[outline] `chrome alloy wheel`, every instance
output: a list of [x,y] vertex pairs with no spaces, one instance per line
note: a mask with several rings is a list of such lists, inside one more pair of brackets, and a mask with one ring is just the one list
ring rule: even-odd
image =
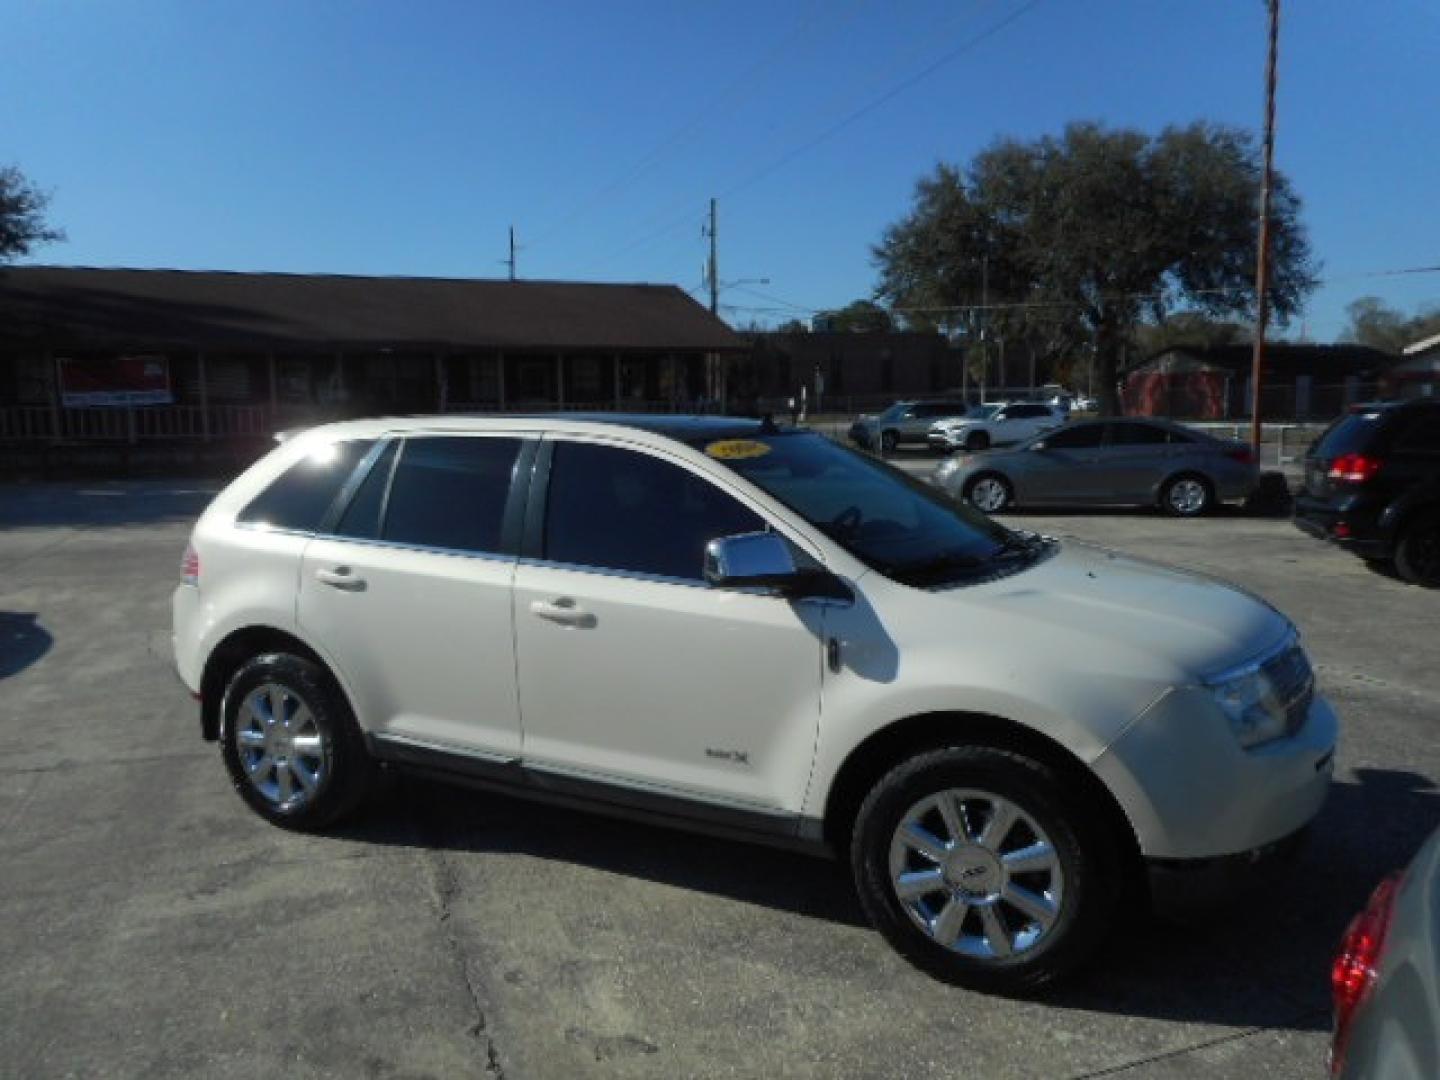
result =
[[1192,478],[1183,478],[1172,484],[1168,492],[1168,500],[1172,509],[1181,514],[1194,514],[1203,509],[1208,499],[1208,492],[1203,482]]
[[1028,952],[1043,941],[1059,917],[1064,901],[1064,875],[1055,846],[1032,818],[1011,801],[992,793],[969,789],[951,789],[925,797],[910,808],[896,827],[890,846],[889,867],[893,890],[912,921],[937,944],[974,959],[997,960]]
[[989,513],[1002,509],[1008,500],[1008,494],[1003,482],[993,477],[986,477],[979,480],[973,485],[970,496],[971,503],[984,512]]
[[311,800],[330,769],[329,753],[309,705],[292,688],[276,683],[264,683],[250,692],[241,704],[236,717],[236,750],[248,782],[272,805],[287,812],[299,809]]

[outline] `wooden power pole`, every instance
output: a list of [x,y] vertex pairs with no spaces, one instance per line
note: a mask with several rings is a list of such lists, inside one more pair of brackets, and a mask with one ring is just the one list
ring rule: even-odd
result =
[[1252,361],[1251,385],[1252,407],[1251,442],[1258,463],[1260,459],[1262,436],[1262,397],[1263,367],[1268,316],[1268,295],[1270,272],[1270,214],[1273,177],[1274,127],[1279,20],[1279,0],[1267,0],[1269,15],[1269,27],[1264,130],[1263,167],[1259,216],[1256,282],[1257,312]]

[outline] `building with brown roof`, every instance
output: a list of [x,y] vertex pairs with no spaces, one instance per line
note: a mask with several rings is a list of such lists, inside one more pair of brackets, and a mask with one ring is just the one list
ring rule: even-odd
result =
[[41,267],[0,268],[0,440],[211,439],[264,435],[278,428],[348,416],[443,411],[567,409],[690,410],[724,396],[723,357],[744,352],[747,344],[687,294],[671,285]]

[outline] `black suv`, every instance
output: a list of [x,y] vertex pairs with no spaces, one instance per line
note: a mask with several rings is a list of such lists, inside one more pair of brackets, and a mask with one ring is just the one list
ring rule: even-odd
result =
[[1336,542],[1368,560],[1392,561],[1402,578],[1430,587],[1440,587],[1440,400],[1421,400],[1357,405],[1328,428],[1307,453],[1304,487],[1295,499],[1295,524],[1307,533]]

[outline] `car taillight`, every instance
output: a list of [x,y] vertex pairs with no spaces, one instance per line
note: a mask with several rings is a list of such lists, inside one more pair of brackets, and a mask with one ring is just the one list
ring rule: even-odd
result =
[[198,586],[200,570],[200,563],[198,554],[192,544],[188,544],[182,558],[180,579],[182,584],[193,586]]
[[1354,453],[1338,456],[1332,463],[1328,473],[1328,479],[1349,482],[1365,482],[1373,478],[1381,470],[1382,462],[1376,458]]
[[1231,449],[1226,452],[1227,457],[1240,463],[1248,465],[1254,463],[1256,458],[1252,447],[1246,446],[1240,446]]
[[1360,1007],[1364,1004],[1375,982],[1394,908],[1394,904],[1403,876],[1400,872],[1386,878],[1376,887],[1365,908],[1348,926],[1332,966],[1331,979],[1334,1014],[1334,1032],[1331,1049],[1331,1074],[1338,1077],[1344,1063],[1344,1056],[1354,1020]]

